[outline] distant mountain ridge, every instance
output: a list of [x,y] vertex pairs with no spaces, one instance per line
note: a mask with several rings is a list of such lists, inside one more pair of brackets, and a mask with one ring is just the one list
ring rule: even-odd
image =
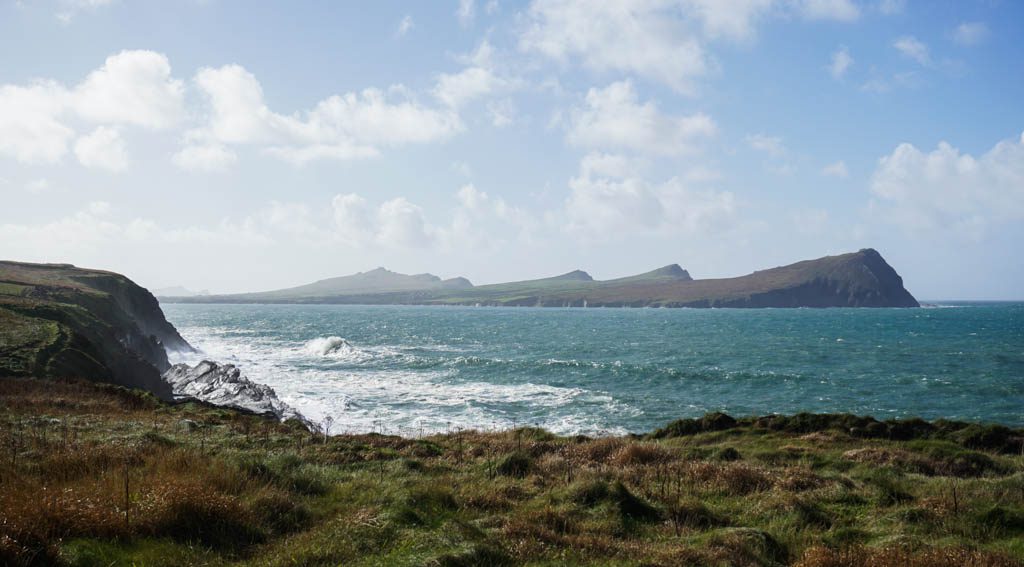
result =
[[444,280],[432,274],[405,275],[381,268],[346,276],[326,279],[302,286],[265,292],[195,297],[162,297],[165,302],[196,303],[305,303],[592,307],[919,307],[917,300],[905,289],[902,279],[876,250],[868,248],[851,253],[825,257],[758,271],[741,277],[696,280],[677,263],[637,275],[602,281],[594,280],[586,271],[578,270],[547,278],[477,286],[461,277]]

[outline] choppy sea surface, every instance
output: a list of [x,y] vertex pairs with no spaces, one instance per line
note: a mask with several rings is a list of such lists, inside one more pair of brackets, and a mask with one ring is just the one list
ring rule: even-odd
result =
[[648,431],[672,420],[719,410],[735,415],[811,412],[850,412],[884,418],[915,416],[1024,425],[1024,303],[948,303],[920,309],[594,309],[299,305],[161,305],[168,318],[200,353],[176,359],[192,363],[204,358],[238,365],[250,379],[271,385],[282,399],[315,421],[332,416],[336,433],[377,431],[413,435],[464,428],[489,429],[529,424],[565,434],[605,434]]

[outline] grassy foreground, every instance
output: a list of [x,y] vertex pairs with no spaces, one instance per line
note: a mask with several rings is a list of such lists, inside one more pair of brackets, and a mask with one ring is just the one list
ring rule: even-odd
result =
[[230,563],[258,565],[799,565],[804,567],[915,565],[1024,565],[1024,458],[1021,453],[1022,432],[1001,427],[915,420],[883,423],[851,416],[798,416],[736,420],[721,414],[676,422],[643,438],[558,437],[531,427],[498,433],[458,432],[415,439],[376,435],[317,437],[296,426],[196,404],[167,405],[139,392],[89,383],[0,378],[0,565],[216,565]]

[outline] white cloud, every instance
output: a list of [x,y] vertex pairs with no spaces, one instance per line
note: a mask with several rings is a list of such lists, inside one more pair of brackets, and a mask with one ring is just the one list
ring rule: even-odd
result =
[[931,61],[927,45],[912,36],[904,36],[899,38],[893,43],[893,47],[897,49],[902,55],[924,66],[929,66]]
[[335,229],[343,242],[353,245],[361,244],[368,239],[372,233],[369,221],[368,208],[365,199],[356,193],[336,195],[332,200],[333,218]]
[[27,86],[0,85],[0,153],[24,163],[56,163],[63,157],[76,131],[65,122],[76,117],[88,122],[103,124],[131,124],[153,129],[169,128],[179,122],[184,115],[182,82],[172,78],[166,56],[150,51],[123,51],[107,58],[103,66],[89,74],[81,83],[70,89],[54,81],[36,81]]
[[184,116],[183,98],[184,88],[182,81],[171,78],[171,67],[165,55],[151,51],[123,51],[107,58],[103,66],[89,74],[87,78],[75,88],[72,100],[76,111],[85,119],[99,123],[121,123],[132,124],[154,129],[168,128],[178,123]]
[[980,157],[964,154],[944,141],[933,151],[926,154],[907,142],[899,145],[891,154],[881,158],[871,181],[871,191],[875,198],[873,211],[911,231],[951,227],[979,239],[987,226],[997,222],[1024,219],[1024,134],[1019,139],[1002,141]]
[[475,4],[474,0],[459,0],[455,14],[459,22],[462,27],[468,27],[472,24],[475,17]]
[[781,137],[767,135],[759,133],[755,134],[747,135],[745,139],[747,143],[751,148],[774,157],[779,157],[785,154],[787,151]]
[[631,81],[620,81],[609,85],[603,89],[593,88],[588,91],[584,106],[573,109],[567,140],[574,145],[591,148],[625,149],[656,154],[673,155],[696,150],[700,141],[714,135],[717,129],[713,120],[705,114],[699,113],[687,116],[672,116],[661,113],[654,102],[640,102]]
[[427,228],[422,209],[404,198],[400,197],[382,203],[377,214],[378,227],[377,240],[384,245],[398,247],[422,247],[430,244],[431,234]]
[[205,68],[196,75],[196,83],[206,95],[209,103],[209,113],[205,127],[192,131],[188,136],[192,144],[260,144],[270,154],[300,165],[312,160],[327,159],[358,159],[377,156],[381,148],[446,139],[463,128],[458,115],[450,109],[434,109],[419,104],[403,87],[397,86],[388,90],[372,89],[328,97],[304,114],[283,115],[271,111],[264,101],[261,85],[251,73],[237,65],[228,65],[217,69]]
[[824,166],[821,173],[826,176],[841,178],[845,178],[849,176],[848,168],[843,160],[841,160]]
[[759,19],[769,12],[775,0],[734,0],[730,1],[716,0],[683,0],[681,7],[694,15],[701,22],[704,33],[711,38],[723,37],[736,40],[750,39],[755,34],[755,27]]
[[182,169],[193,171],[221,171],[233,166],[237,160],[237,154],[221,144],[212,143],[203,145],[190,145],[183,148],[172,156],[173,163]]
[[478,67],[469,67],[457,73],[439,75],[437,84],[434,91],[435,96],[442,102],[450,107],[457,108],[474,99],[488,95],[504,87],[507,83],[497,76],[489,69]]
[[396,36],[400,37],[404,36],[415,27],[413,19],[410,14],[409,16],[408,14],[403,17],[398,26],[396,30]]
[[255,76],[239,65],[226,65],[219,68],[201,68],[193,80],[207,98],[210,107],[208,121],[205,134],[221,143],[248,143],[266,141],[272,138],[272,130],[277,118],[264,103],[262,87]]
[[957,26],[952,35],[954,43],[964,46],[971,46],[979,44],[986,40],[990,34],[989,29],[985,23],[981,22],[964,22]]
[[80,137],[75,143],[74,152],[80,163],[86,167],[103,169],[114,172],[124,171],[128,165],[128,157],[124,142],[117,130],[106,126],[100,126],[91,133]]
[[56,83],[47,81],[33,84],[27,87],[12,85],[0,85],[0,155],[5,155],[23,163],[55,163],[66,153],[68,141],[74,136],[74,131],[59,120],[59,116],[66,106],[68,96],[66,90]]
[[805,18],[809,20],[827,20],[843,22],[850,22],[858,20],[860,16],[860,8],[851,0],[793,0],[793,4],[797,11]]
[[520,80],[501,76],[496,69],[494,50],[489,41],[485,40],[471,53],[458,58],[466,65],[464,69],[456,73],[438,75],[436,84],[433,91],[435,97],[450,108],[456,109],[476,99],[513,89],[519,86]]
[[571,58],[578,58],[586,68],[600,72],[627,72],[669,85],[679,91],[688,92],[693,90],[693,80],[705,74],[710,66],[707,55],[699,39],[682,18],[677,6],[670,2],[646,1],[629,2],[625,1],[591,2],[578,0],[535,0],[527,10],[525,27],[519,38],[520,49],[538,53],[560,62],[566,62]]
[[713,228],[722,224],[731,223],[736,211],[736,202],[732,193],[707,190],[693,190],[675,178],[660,184],[652,184],[639,177],[601,176],[601,172],[626,173],[623,168],[604,168],[611,165],[608,161],[595,170],[595,161],[585,159],[581,166],[581,174],[569,180],[570,194],[565,204],[566,230],[582,238],[598,240],[621,237],[624,232],[692,233]]
[[853,64],[854,60],[850,54],[848,48],[845,46],[833,53],[828,69],[832,77],[837,80],[842,79]]
[[368,204],[365,198],[355,193],[336,195],[332,201],[333,217],[336,234],[342,242],[353,246],[369,244],[376,244],[393,248],[416,248],[431,245],[434,231],[427,224],[421,208],[403,197],[395,198],[384,202],[374,210]]

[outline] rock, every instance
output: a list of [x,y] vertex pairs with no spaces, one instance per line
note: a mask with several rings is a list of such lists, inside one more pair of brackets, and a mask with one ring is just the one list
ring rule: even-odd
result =
[[194,399],[220,406],[228,407],[281,420],[297,419],[311,429],[313,424],[293,408],[279,399],[271,387],[253,382],[241,374],[240,369],[230,364],[221,365],[215,362],[205,360],[192,367],[186,364],[178,364],[173,366],[163,374],[163,378],[170,385],[176,399]]

